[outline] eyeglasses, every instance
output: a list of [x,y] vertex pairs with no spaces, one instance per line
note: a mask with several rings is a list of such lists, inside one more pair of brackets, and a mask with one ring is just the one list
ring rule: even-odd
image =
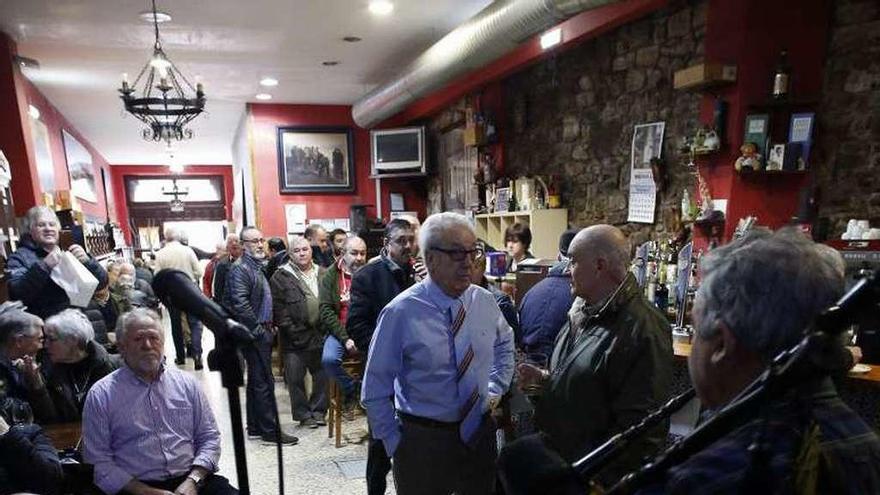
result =
[[264,243],[265,240],[263,238],[259,238],[257,239],[244,239],[243,238],[242,243],[255,243],[260,244]]
[[447,254],[452,260],[458,262],[463,261],[467,258],[470,258],[474,260],[482,259],[484,255],[484,250],[478,247],[476,248],[467,250],[463,249],[448,249],[436,247],[432,247],[431,249],[437,251]]
[[401,236],[389,240],[389,242],[397,245],[402,247],[408,244],[415,244],[415,236]]

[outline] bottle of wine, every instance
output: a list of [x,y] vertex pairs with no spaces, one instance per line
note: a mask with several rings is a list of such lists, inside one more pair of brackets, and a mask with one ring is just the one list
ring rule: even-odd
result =
[[780,53],[779,59],[776,66],[773,82],[772,96],[776,99],[783,99],[789,96],[791,69],[788,60],[787,50],[783,49]]

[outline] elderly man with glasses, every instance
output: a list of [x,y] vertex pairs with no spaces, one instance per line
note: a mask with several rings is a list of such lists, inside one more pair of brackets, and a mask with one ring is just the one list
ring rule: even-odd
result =
[[492,493],[494,489],[496,443],[494,422],[490,414],[508,388],[513,373],[514,359],[513,335],[491,292],[470,283],[473,263],[484,255],[465,216],[453,213],[441,213],[430,216],[420,230],[420,240],[429,274],[427,279],[413,286],[389,303],[381,313],[370,350],[363,383],[362,396],[374,437],[380,440],[393,460],[393,470],[398,494]]
[[26,312],[22,303],[17,301],[11,302],[7,301],[0,305],[0,400],[10,397],[24,401],[28,401],[28,393],[24,380],[14,362],[21,363],[25,360],[32,360],[35,354],[42,348],[43,340],[43,320],[36,316]]

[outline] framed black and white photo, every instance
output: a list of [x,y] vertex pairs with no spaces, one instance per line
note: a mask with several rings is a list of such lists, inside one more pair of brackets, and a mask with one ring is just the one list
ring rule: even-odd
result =
[[281,193],[338,192],[353,192],[355,183],[353,141],[352,129],[345,127],[279,127],[277,132],[278,152],[279,187]]

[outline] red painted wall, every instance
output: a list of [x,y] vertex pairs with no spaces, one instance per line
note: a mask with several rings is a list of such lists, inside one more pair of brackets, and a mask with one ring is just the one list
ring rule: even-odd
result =
[[[369,178],[370,170],[370,151],[369,132],[356,126],[351,115],[351,107],[347,105],[296,105],[274,104],[248,104],[251,129],[251,145],[257,218],[257,223],[266,236],[284,236],[287,230],[283,204],[294,203],[307,203],[307,218],[348,218],[350,205],[369,205],[367,212],[369,217],[375,217],[375,181]],[[280,194],[279,188],[277,145],[277,128],[287,126],[345,126],[353,129],[354,143],[355,191],[351,193],[333,194],[321,193],[299,194]],[[418,212],[423,219],[426,209],[426,187],[424,178],[382,179],[382,194],[383,218],[387,219],[390,209],[389,192],[403,193],[406,209]]]
[[28,110],[28,105],[33,105],[41,112],[40,120],[46,124],[54,170],[56,190],[70,189],[70,183],[61,130],[67,130],[92,154],[97,202],[91,203],[78,199],[81,209],[88,217],[103,221],[108,215],[101,177],[101,169],[107,170],[108,164],[104,158],[21,72],[11,59],[16,52],[15,44],[6,34],[0,33],[0,91],[0,112],[4,117],[4,124],[0,129],[0,145],[12,167],[12,189],[16,215],[21,216],[31,207],[41,202],[42,189],[38,177]]
[[[773,73],[781,49],[787,49],[789,63],[792,68],[791,99],[796,100],[818,100],[821,89],[832,3],[828,0],[803,0],[795,10],[785,0],[745,0],[734,2],[723,0],[710,0],[705,45],[707,61],[737,64],[738,79],[736,84],[715,91],[729,103],[727,126],[727,145],[719,155],[703,161],[700,169],[706,178],[714,197],[729,199],[724,239],[730,239],[739,218],[750,215],[758,216],[758,224],[777,228],[786,224],[796,214],[801,190],[810,183],[810,175],[754,176],[741,176],[734,171],[733,166],[743,142],[744,122],[751,105],[761,105],[769,100]],[[700,119],[707,124],[712,121],[714,97],[706,94],[701,103]]]
[[[124,176],[165,176],[170,174],[168,166],[164,165],[113,165],[110,169],[110,179],[115,197],[117,220],[125,235],[127,242],[131,244],[131,232],[128,223],[127,192],[125,187]],[[222,175],[224,183],[224,197],[226,209],[226,220],[232,220],[233,182],[232,165],[187,165],[181,178],[210,175]]]

